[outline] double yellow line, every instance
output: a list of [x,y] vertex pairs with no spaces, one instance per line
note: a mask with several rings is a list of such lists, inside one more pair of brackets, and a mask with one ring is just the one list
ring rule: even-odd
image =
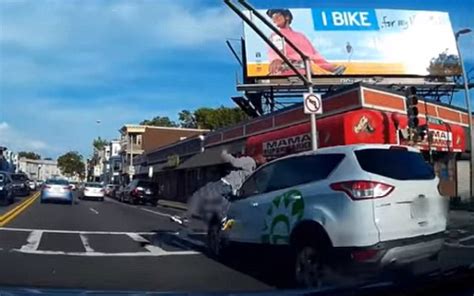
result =
[[26,199],[21,203],[17,206],[6,213],[0,216],[0,227],[2,227],[19,215],[21,213],[33,203],[34,203],[36,199],[40,196],[40,192],[37,192],[30,197]]

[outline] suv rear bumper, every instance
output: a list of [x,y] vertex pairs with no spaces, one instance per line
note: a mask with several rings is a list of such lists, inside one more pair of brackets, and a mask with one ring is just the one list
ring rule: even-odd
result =
[[423,260],[434,258],[439,254],[444,244],[445,239],[444,232],[440,232],[432,235],[422,236],[412,238],[381,242],[375,245],[367,247],[341,248],[334,248],[331,252],[330,258],[338,258],[333,264],[337,267],[345,267],[340,270],[348,273],[359,272],[382,272],[387,270],[398,269]]

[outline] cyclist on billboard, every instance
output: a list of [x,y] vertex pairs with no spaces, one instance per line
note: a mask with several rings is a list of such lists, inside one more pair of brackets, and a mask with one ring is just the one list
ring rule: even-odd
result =
[[[273,23],[277,26],[282,34],[311,59],[312,63],[329,72],[334,75],[342,75],[346,68],[342,65],[335,65],[327,61],[314,47],[307,37],[302,33],[294,31],[290,26],[293,19],[292,13],[287,9],[271,9],[267,11],[267,15],[271,18]],[[269,37],[275,46],[285,54],[285,55],[297,69],[298,68],[304,69],[304,63],[300,55],[290,46],[284,43],[281,37],[274,33]],[[278,55],[275,51],[269,49],[268,55],[270,63],[270,68],[269,70],[271,75],[283,75],[293,73],[290,69]]]

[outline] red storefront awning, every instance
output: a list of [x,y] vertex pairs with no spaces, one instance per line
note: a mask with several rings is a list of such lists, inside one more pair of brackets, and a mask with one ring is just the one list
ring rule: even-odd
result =
[[[408,119],[406,115],[368,109],[362,109],[328,117],[317,120],[318,132],[318,141],[319,147],[364,143],[397,144],[397,134],[396,125],[400,129],[406,129]],[[262,154],[269,159],[277,158],[285,155],[311,150],[311,129],[309,122],[250,137],[246,141],[246,152],[250,155]],[[434,123],[430,121],[428,125],[432,136],[430,143],[426,140],[417,144],[420,150],[434,149],[440,151],[447,151],[460,152],[466,149],[464,127],[446,123]],[[400,144],[409,144],[402,136],[400,140]],[[426,123],[425,119],[420,116],[420,126]]]

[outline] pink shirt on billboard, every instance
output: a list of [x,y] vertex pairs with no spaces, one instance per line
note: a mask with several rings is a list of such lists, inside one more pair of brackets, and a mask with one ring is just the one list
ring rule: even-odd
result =
[[[304,34],[294,31],[290,28],[281,28],[280,31],[282,34],[305,54],[309,56],[312,62],[323,69],[332,72],[335,66],[330,63],[316,50],[308,39]],[[285,45],[281,37],[274,33],[273,33],[270,38],[274,45],[285,54],[285,55],[292,63],[296,68],[304,70],[304,63],[300,55],[290,46],[286,42]],[[269,49],[268,55],[270,63],[275,60],[282,60],[274,50]],[[290,75],[293,72],[287,65],[283,64],[282,71],[288,71]],[[279,74],[285,75],[284,72]]]

